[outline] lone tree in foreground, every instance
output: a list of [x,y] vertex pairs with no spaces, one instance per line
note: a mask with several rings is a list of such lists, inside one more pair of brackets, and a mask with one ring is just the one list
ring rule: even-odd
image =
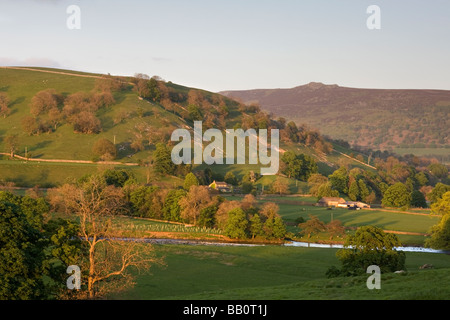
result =
[[84,265],[80,266],[84,272],[84,276],[87,280],[87,287],[86,296],[90,299],[106,296],[113,292],[118,292],[133,286],[133,276],[129,269],[134,268],[138,271],[146,271],[154,264],[159,264],[163,261],[156,257],[151,244],[142,244],[136,241],[123,241],[113,240],[117,236],[113,228],[112,220],[116,215],[124,212],[126,202],[121,188],[117,188],[113,185],[108,185],[103,177],[95,175],[78,185],[65,185],[59,189],[65,206],[71,212],[79,218],[80,224],[80,237],[86,243],[88,250],[88,256]]
[[380,228],[372,226],[363,226],[357,230],[355,234],[347,237],[344,245],[344,249],[339,250],[336,255],[342,264],[342,270],[333,266],[327,272],[327,277],[338,276],[353,276],[365,274],[369,266],[376,265],[380,268],[382,272],[393,272],[401,270],[405,270],[405,264],[406,256],[404,252],[398,252],[395,248],[402,245],[396,235],[386,233]]

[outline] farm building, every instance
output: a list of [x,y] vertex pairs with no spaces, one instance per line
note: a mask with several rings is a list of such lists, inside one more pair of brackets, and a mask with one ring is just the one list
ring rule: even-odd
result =
[[357,201],[355,202],[349,201],[347,202],[346,203],[348,208],[352,207],[361,208],[361,209],[366,208],[370,208],[370,205],[367,204],[362,202]]
[[362,202],[356,201],[346,201],[342,198],[328,197],[323,197],[325,198],[320,199],[318,203],[318,206],[329,207],[350,208],[359,208],[361,209],[366,208],[370,208],[370,205],[367,204]]
[[325,197],[321,199],[320,199],[318,203],[319,206],[328,207],[337,207],[341,205],[346,203],[346,202],[343,198],[333,197]]
[[218,182],[214,181],[213,183],[209,185],[209,188],[215,190],[225,193],[230,193],[233,191],[233,187],[230,185],[224,182]]

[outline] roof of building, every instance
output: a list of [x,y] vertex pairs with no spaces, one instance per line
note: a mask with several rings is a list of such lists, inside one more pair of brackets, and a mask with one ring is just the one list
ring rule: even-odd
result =
[[318,202],[328,202],[333,201],[344,202],[346,201],[342,198],[334,197],[324,197]]

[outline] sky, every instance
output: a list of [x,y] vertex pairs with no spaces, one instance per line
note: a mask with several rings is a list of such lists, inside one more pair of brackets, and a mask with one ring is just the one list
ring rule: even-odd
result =
[[[127,0],[0,0],[0,66],[41,66],[126,76],[143,73],[187,86],[213,91],[253,89],[260,88],[290,88],[313,82],[360,88],[421,89],[450,89],[450,1],[446,0],[369,0]],[[367,22],[373,15],[366,11],[371,4],[380,8],[380,29],[368,29]],[[79,20],[73,20],[73,12],[67,12],[67,8],[74,4],[80,9]],[[68,22],[79,21],[79,29],[68,28]]]

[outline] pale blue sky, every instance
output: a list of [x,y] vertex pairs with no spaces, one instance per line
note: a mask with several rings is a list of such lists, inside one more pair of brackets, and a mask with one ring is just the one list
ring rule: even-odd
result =
[[[0,65],[29,65],[57,67],[92,72],[131,75],[138,72],[160,76],[168,81],[214,91],[238,89],[269,88],[289,88],[315,81],[344,86],[366,88],[403,88],[450,89],[450,0],[421,1],[413,0],[303,0],[130,0],[126,1],[98,0],[0,0]],[[381,8],[381,30],[370,30],[366,27],[367,7],[374,4]],[[81,8],[81,30],[68,30],[66,8],[73,4]]]

